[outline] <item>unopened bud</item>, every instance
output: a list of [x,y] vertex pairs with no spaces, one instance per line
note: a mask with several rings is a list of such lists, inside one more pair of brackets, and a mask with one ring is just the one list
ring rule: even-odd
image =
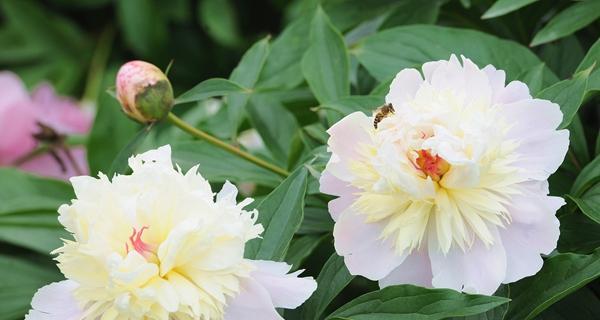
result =
[[173,105],[174,100],[172,87],[167,77],[159,68],[152,64],[142,61],[132,61],[123,65],[118,72],[116,80],[116,93],[123,110],[128,116],[137,121],[144,123],[149,123],[154,122],[163,118],[169,113]]

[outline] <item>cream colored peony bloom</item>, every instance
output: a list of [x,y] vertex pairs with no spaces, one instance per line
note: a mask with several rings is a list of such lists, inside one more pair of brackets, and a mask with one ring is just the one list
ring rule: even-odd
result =
[[243,256],[246,242],[259,236],[264,228],[256,222],[258,212],[243,210],[252,200],[236,203],[237,189],[227,182],[215,197],[208,182],[193,168],[184,174],[173,168],[169,145],[128,159],[133,171],[132,175],[117,175],[111,181],[101,173],[99,179],[85,176],[71,178],[77,198],[69,205],[59,207],[59,220],[73,236],[74,240],[65,240],[64,246],[56,250],[59,268],[68,280],[52,284],[38,290],[32,301],[32,309],[26,318],[31,320],[122,319],[203,319],[282,319],[274,308],[296,308],[306,300],[316,288],[316,282],[311,278],[297,278],[300,271],[289,274],[290,266],[280,262],[247,260]]
[[320,180],[322,192],[339,197],[329,203],[329,211],[336,222],[334,230],[336,252],[343,256],[350,273],[379,281],[380,286],[408,283],[430,287],[450,288],[471,293],[493,294],[502,282],[509,283],[534,274],[541,269],[543,261],[540,254],[548,254],[555,248],[559,233],[559,223],[555,216],[556,210],[564,204],[563,199],[548,196],[547,177],[559,168],[568,148],[568,130],[556,130],[563,118],[559,106],[547,100],[533,99],[524,83],[516,81],[505,84],[505,73],[489,65],[481,69],[464,56],[462,65],[454,55],[449,60],[424,63],[421,74],[417,69],[403,69],[392,82],[386,100],[395,108],[374,127],[375,119],[358,112],[348,115],[329,129],[331,158]]

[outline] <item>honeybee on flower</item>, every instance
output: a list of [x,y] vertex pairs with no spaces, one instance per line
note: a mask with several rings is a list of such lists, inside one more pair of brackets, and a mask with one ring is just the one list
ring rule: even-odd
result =
[[548,196],[548,178],[561,164],[568,148],[569,134],[567,130],[557,130],[563,116],[558,105],[549,101],[532,98],[526,85],[518,80],[505,84],[505,73],[490,65],[480,70],[470,59],[462,57],[462,64],[453,54],[450,59],[425,63],[421,73],[415,69],[404,69],[397,74],[386,97],[386,105],[393,105],[393,111],[379,117],[379,112],[372,118],[358,112],[348,115],[330,128],[328,144],[331,157],[320,179],[321,191],[339,197],[329,203],[329,210],[335,222],[334,232],[336,252],[343,256],[350,273],[379,281],[380,287],[408,283],[429,287],[448,288],[471,293],[493,294],[501,283],[509,283],[534,274],[541,269],[543,261],[540,254],[548,254],[555,248],[559,233],[559,223],[554,214],[564,203],[562,198]]

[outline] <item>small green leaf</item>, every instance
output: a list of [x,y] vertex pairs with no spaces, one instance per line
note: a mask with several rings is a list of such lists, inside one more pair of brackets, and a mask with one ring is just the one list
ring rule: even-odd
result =
[[238,26],[235,9],[232,5],[229,0],[202,0],[198,8],[198,18],[203,27],[210,36],[218,43],[227,47],[235,47],[241,44],[242,40]]
[[220,78],[213,78],[204,81],[198,84],[191,89],[182,94],[176,98],[174,103],[175,105],[185,103],[203,100],[209,98],[217,96],[221,96],[234,93],[248,93],[248,89],[244,88],[238,84],[229,80]]
[[303,217],[304,198],[307,186],[307,170],[304,168],[299,168],[287,178],[274,190],[257,206],[258,213],[258,223],[262,224],[265,230],[262,235],[262,238],[253,239],[246,244],[245,257],[251,259],[258,259],[280,261],[284,258],[293,235],[299,227]]
[[577,74],[571,79],[564,80],[542,90],[537,96],[539,98],[549,100],[559,105],[563,114],[563,120],[559,128],[567,128],[583,102],[584,96],[586,91],[587,83],[591,67]]
[[274,187],[278,185],[282,180],[280,176],[272,172],[244,159],[238,157],[222,149],[203,141],[182,141],[171,143],[173,163],[178,165],[185,171],[196,165],[200,164],[199,171],[205,178],[214,183],[230,180],[236,182],[252,182],[263,186]]
[[306,234],[323,233],[332,232],[334,223],[327,209],[319,207],[307,205],[304,210],[304,218],[300,227],[296,234]]
[[538,1],[539,0],[498,0],[480,17],[483,19],[488,19],[498,17],[509,13],[517,10],[523,7]]
[[[374,320],[378,319],[395,320],[407,320],[419,318],[431,320],[444,319],[450,317],[467,316],[482,313],[509,302],[509,298],[491,296],[464,294],[450,289],[428,289],[411,285],[402,285],[389,287],[363,295],[351,301],[332,313],[327,319]],[[510,317],[506,319],[517,319]]]
[[341,257],[334,253],[330,257],[324,265],[317,279],[318,284],[317,289],[305,304],[301,308],[301,319],[306,320],[313,320],[320,319],[324,311],[331,302],[354,278],[354,276],[350,274],[345,265],[343,257]]
[[596,156],[594,160],[585,166],[577,177],[571,188],[570,194],[576,197],[578,197],[585,193],[587,190],[591,188],[600,181],[600,156]]
[[335,100],[339,98],[350,94],[349,67],[349,59],[342,35],[335,28],[331,23],[322,8],[318,6],[311,25],[311,37],[310,45],[302,60],[302,71],[309,85],[318,101],[322,103]]
[[593,22],[600,16],[600,1],[581,1],[560,12],[550,20],[546,26],[536,34],[530,45],[531,46],[535,46],[562,38],[575,32]]
[[570,148],[579,166],[583,166],[587,165],[590,161],[590,155],[583,126],[580,117],[576,114],[568,128],[570,133]]
[[126,146],[121,149],[113,161],[110,168],[107,173],[106,173],[108,177],[111,177],[115,174],[125,174],[129,169],[128,159],[132,156],[136,154],[141,151],[142,144],[151,131],[154,125],[150,124],[142,128],[133,138]]
[[596,67],[600,65],[600,39],[598,39],[590,48],[583,59],[579,64],[575,72],[576,73],[577,73],[584,70],[589,68],[590,67],[595,64]]
[[62,277],[56,268],[52,268],[47,264],[36,263],[0,254],[0,273],[4,275],[0,281],[0,311],[0,319],[23,319],[24,315],[30,308],[31,299],[36,291],[41,287],[52,282],[59,281]]
[[[230,76],[230,80],[248,88],[254,88],[266,60],[269,54],[269,35],[253,45],[244,55],[239,63]],[[227,95],[227,104],[228,118],[231,124],[233,131],[231,136],[236,136],[238,128],[244,117],[244,109],[250,95],[238,93]]]
[[570,253],[558,254],[546,260],[541,271],[534,276],[529,277],[511,285],[511,293],[512,301],[509,307],[509,311],[507,315],[507,319],[532,319],[546,308],[600,276],[600,250],[596,250],[593,254],[587,255],[574,254]]

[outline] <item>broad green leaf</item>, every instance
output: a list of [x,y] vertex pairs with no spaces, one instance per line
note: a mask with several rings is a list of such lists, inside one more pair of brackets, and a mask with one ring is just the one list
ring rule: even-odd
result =
[[507,298],[491,296],[463,294],[449,289],[428,289],[411,285],[402,285],[389,287],[363,295],[351,301],[332,313],[327,319],[377,320],[375,319],[398,320],[421,319],[436,320],[450,317],[467,316],[482,313],[508,302]]
[[596,68],[600,67],[600,39],[598,39],[590,48],[583,59],[579,64],[577,68],[575,73],[588,69],[590,67],[595,64]]
[[[269,54],[269,41],[270,37],[266,37],[256,43],[246,52],[237,66],[230,75],[230,80],[239,84],[247,88],[253,88],[263,68],[265,62]],[[227,103],[228,117],[233,131],[231,136],[237,135],[237,130],[244,117],[244,109],[250,96],[246,94],[235,93],[227,96]]]
[[585,166],[577,177],[571,188],[570,194],[576,197],[580,196],[589,189],[600,181],[600,156],[597,156],[594,160]]
[[380,28],[381,30],[403,25],[420,24],[434,24],[437,20],[443,1],[437,0],[410,0],[408,1],[398,1],[398,6],[389,14],[387,16]]
[[538,1],[539,0],[498,0],[480,17],[483,19],[488,19],[498,17],[509,13],[517,10],[523,7]]
[[31,299],[36,291],[41,287],[52,282],[59,281],[61,277],[60,273],[55,268],[49,268],[47,264],[41,264],[0,254],[0,274],[4,275],[0,279],[0,302],[0,319],[22,319],[30,308]]
[[542,62],[528,49],[514,42],[500,39],[487,34],[471,30],[435,26],[417,25],[398,27],[386,30],[365,38],[355,47],[351,51],[365,68],[379,81],[385,81],[391,79],[396,73],[405,68],[419,67],[425,62],[442,59],[448,60],[451,54],[462,55],[472,60],[481,67],[490,64],[505,71],[509,80],[514,79],[525,70]]
[[[97,106],[97,110],[93,126],[87,141],[87,158],[89,165],[91,174],[96,175],[99,171],[108,172],[113,161],[117,155],[134,136],[139,129],[140,125],[130,119],[123,113],[117,100],[109,94],[104,92],[99,95]],[[113,68],[104,78],[102,87],[105,88],[113,84],[116,76],[116,68]]]
[[27,248],[44,254],[48,254],[55,249],[62,245],[61,238],[67,238],[68,234],[59,223],[57,219],[58,215],[55,209],[54,211],[41,211],[16,213],[5,215],[0,215],[0,240],[19,246]]
[[[506,316],[510,302],[501,305],[495,308],[489,310],[483,313],[468,316],[464,317],[455,317],[451,320],[504,320]],[[510,298],[510,289],[509,285],[502,285],[494,294],[494,296]]]
[[587,165],[590,161],[590,155],[587,143],[583,126],[580,117],[576,114],[568,128],[570,133],[570,147],[577,162],[579,166],[583,166]]
[[316,320],[321,319],[324,311],[331,302],[352,280],[354,276],[350,274],[345,265],[343,257],[338,256],[336,253],[333,253],[324,265],[317,279],[317,289],[309,299],[304,304],[301,308],[301,319],[306,320]]
[[600,276],[600,249],[589,255],[574,254],[568,253],[562,254],[558,254],[546,260],[541,271],[534,276],[529,277],[511,285],[511,297],[512,299],[506,319],[532,319],[546,308]]
[[284,258],[293,235],[299,227],[303,217],[304,197],[306,192],[307,182],[307,170],[304,168],[299,168],[287,178],[274,190],[257,206],[258,213],[258,223],[262,224],[264,231],[261,238],[253,239],[246,244],[245,257],[251,259],[256,259],[280,261]]
[[560,238],[559,238],[557,250],[562,253],[570,252],[575,253],[589,254],[590,253],[600,246],[600,224],[592,220],[580,212],[571,212],[573,213],[564,214],[559,217],[560,223]]
[[539,50],[538,55],[555,74],[561,79],[571,78],[575,72],[577,67],[585,56],[585,51],[577,37],[575,35],[571,35],[559,40],[546,44]]
[[217,96],[221,96],[234,93],[248,93],[249,90],[244,88],[238,84],[229,80],[220,78],[213,78],[204,81],[177,97],[174,103],[175,105],[190,102],[198,101]]
[[11,168],[0,168],[0,215],[22,212],[45,211],[56,211],[61,204],[66,203],[75,197],[70,185],[62,181],[42,178]]
[[307,235],[301,236],[292,240],[289,248],[286,254],[285,262],[292,265],[292,271],[299,269],[304,260],[312,254],[312,253],[317,247],[327,236],[325,235],[313,235]]
[[322,2],[323,10],[326,12],[335,28],[341,31],[345,31],[357,25],[362,22],[372,19],[383,14],[389,13],[404,2],[413,2],[412,0],[408,1],[384,0],[372,0],[368,1],[360,0],[348,0],[344,1],[334,0],[324,0]]
[[350,94],[349,70],[349,57],[342,36],[331,23],[322,8],[318,7],[311,24],[310,43],[309,47],[302,59],[302,71],[309,85],[318,101],[322,103],[336,100],[341,97],[346,96]]
[[546,26],[536,34],[531,43],[530,46],[535,46],[562,38],[575,32],[593,22],[600,17],[600,1],[581,1],[560,12],[550,20]]
[[322,105],[323,109],[331,111],[327,113],[329,125],[338,121],[348,114],[359,111],[369,115],[385,102],[383,97],[370,95],[368,96],[346,96],[334,101],[329,102]]
[[162,51],[165,47],[169,36],[167,22],[161,11],[161,6],[156,0],[128,0],[126,1],[116,1],[117,14],[124,37],[126,42],[136,54],[145,57],[150,57],[155,58],[161,56]]
[[287,164],[289,150],[294,134],[299,128],[296,120],[292,113],[287,110],[278,100],[263,94],[252,95],[251,100],[246,109],[252,126],[256,129],[262,138],[273,157],[279,164]]
[[257,87],[264,88],[282,88],[287,89],[297,87],[303,80],[301,65],[302,57],[309,43],[310,25],[311,20],[310,17],[302,17],[289,25],[283,31],[272,43],[270,53],[259,78]]
[[297,234],[306,234],[323,233],[332,232],[334,223],[327,209],[314,206],[307,205],[304,210],[304,218],[300,227],[297,232]]
[[235,47],[241,44],[242,40],[234,7],[229,0],[201,0],[198,9],[198,18],[206,32],[218,43],[224,46],[231,47]]
[[535,95],[542,89],[544,77],[544,71],[546,68],[544,63],[541,63],[527,70],[520,74],[517,78],[518,79],[526,84],[529,88],[531,95]]
[[537,96],[539,98],[549,100],[559,105],[563,114],[563,120],[559,128],[566,128],[570,123],[582,104],[586,90],[588,78],[591,69],[587,69],[577,74],[571,79],[564,80],[542,90]]
[[544,320],[569,320],[574,318],[575,316],[577,320],[595,320],[600,319],[600,300],[592,290],[584,287],[555,304],[538,316],[539,319]]
[[251,182],[266,186],[273,187],[277,186],[282,180],[280,176],[272,172],[244,159],[238,157],[222,149],[203,141],[182,141],[171,143],[173,163],[178,165],[185,171],[199,164],[199,172],[208,180],[212,182],[222,182],[229,180],[236,182]]
[[596,183],[595,185],[583,193],[581,196],[577,197],[568,195],[569,199],[575,202],[576,204],[583,213],[595,222],[600,224],[600,183]]
[[108,177],[112,177],[115,174],[125,174],[129,169],[128,159],[132,156],[140,152],[141,152],[143,144],[145,140],[148,136],[154,126],[155,125],[151,124],[144,127],[130,140],[128,144],[123,147],[119,152],[113,161],[110,168],[107,173],[106,173]]

